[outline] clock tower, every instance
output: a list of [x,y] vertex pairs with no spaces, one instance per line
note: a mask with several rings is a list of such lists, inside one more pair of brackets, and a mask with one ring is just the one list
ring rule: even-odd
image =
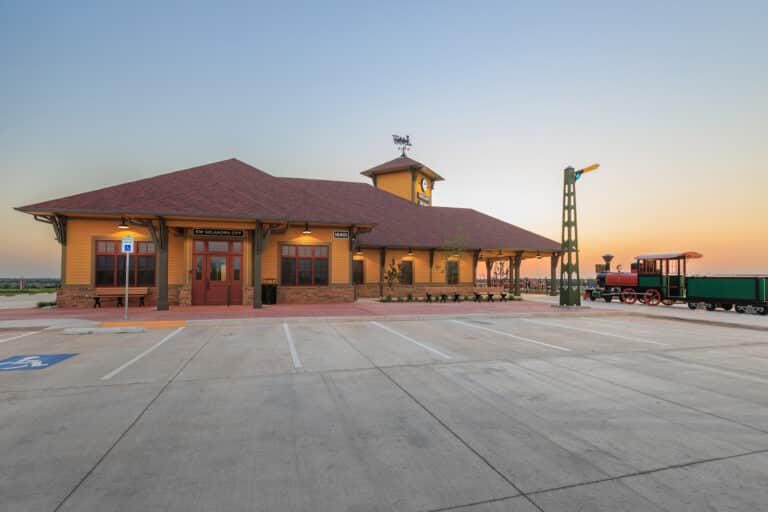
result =
[[361,174],[371,178],[374,187],[386,191],[423,206],[432,206],[432,194],[435,182],[445,180],[440,175],[425,165],[407,156],[402,156],[362,172]]

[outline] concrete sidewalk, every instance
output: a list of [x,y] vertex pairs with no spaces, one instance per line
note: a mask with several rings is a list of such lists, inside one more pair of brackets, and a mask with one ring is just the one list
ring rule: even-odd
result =
[[[591,301],[582,299],[582,305],[596,311],[608,311],[625,314],[640,315],[655,318],[662,318],[724,326],[733,326],[743,328],[761,330],[768,330],[768,317],[754,314],[742,314],[731,311],[716,310],[711,312],[703,309],[690,310],[686,304],[649,306],[637,303],[631,305],[618,302],[607,303],[602,300]],[[555,297],[531,294],[522,296],[526,302],[541,304],[547,304],[551,306],[558,305],[559,297]]]

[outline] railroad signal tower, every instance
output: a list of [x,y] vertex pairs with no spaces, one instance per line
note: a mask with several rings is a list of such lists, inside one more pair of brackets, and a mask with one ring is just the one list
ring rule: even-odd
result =
[[564,171],[563,207],[562,220],[560,291],[560,306],[581,306],[579,259],[579,252],[577,218],[576,201],[576,182],[584,173],[592,171],[598,168],[600,164],[595,164],[579,170],[569,166]]

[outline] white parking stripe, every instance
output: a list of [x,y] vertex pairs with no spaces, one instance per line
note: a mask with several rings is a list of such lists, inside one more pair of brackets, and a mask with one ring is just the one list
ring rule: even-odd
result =
[[662,346],[670,346],[667,344],[660,342],[627,336],[590,329],[563,325],[544,321],[521,318],[521,320],[531,323],[563,329],[579,331],[623,339],[640,343],[652,344]]
[[302,368],[302,364],[295,346],[294,340],[287,324],[288,323],[283,323],[283,328],[287,339],[292,360],[295,369],[299,369]]
[[519,336],[489,328],[484,327],[458,320],[451,320],[453,322],[466,326],[490,332],[522,341],[563,351],[571,351],[571,349],[564,347],[543,342],[524,337]]
[[18,339],[35,334],[36,334],[44,331],[41,331],[43,330],[37,331],[29,332],[9,338],[1,340],[0,339],[0,343],[3,343],[11,341]]
[[159,347],[184,329],[184,327],[180,327],[168,335],[159,342],[127,362],[102,377],[101,380],[108,380],[115,376]]
[[372,321],[371,324],[380,327],[380,328],[416,345],[424,349],[434,353],[448,360],[452,359],[452,357],[424,343],[420,342],[389,327],[378,322]]

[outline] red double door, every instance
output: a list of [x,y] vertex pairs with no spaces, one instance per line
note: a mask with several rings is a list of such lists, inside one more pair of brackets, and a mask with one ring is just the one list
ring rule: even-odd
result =
[[242,259],[242,241],[203,240],[194,240],[192,305],[243,305]]

